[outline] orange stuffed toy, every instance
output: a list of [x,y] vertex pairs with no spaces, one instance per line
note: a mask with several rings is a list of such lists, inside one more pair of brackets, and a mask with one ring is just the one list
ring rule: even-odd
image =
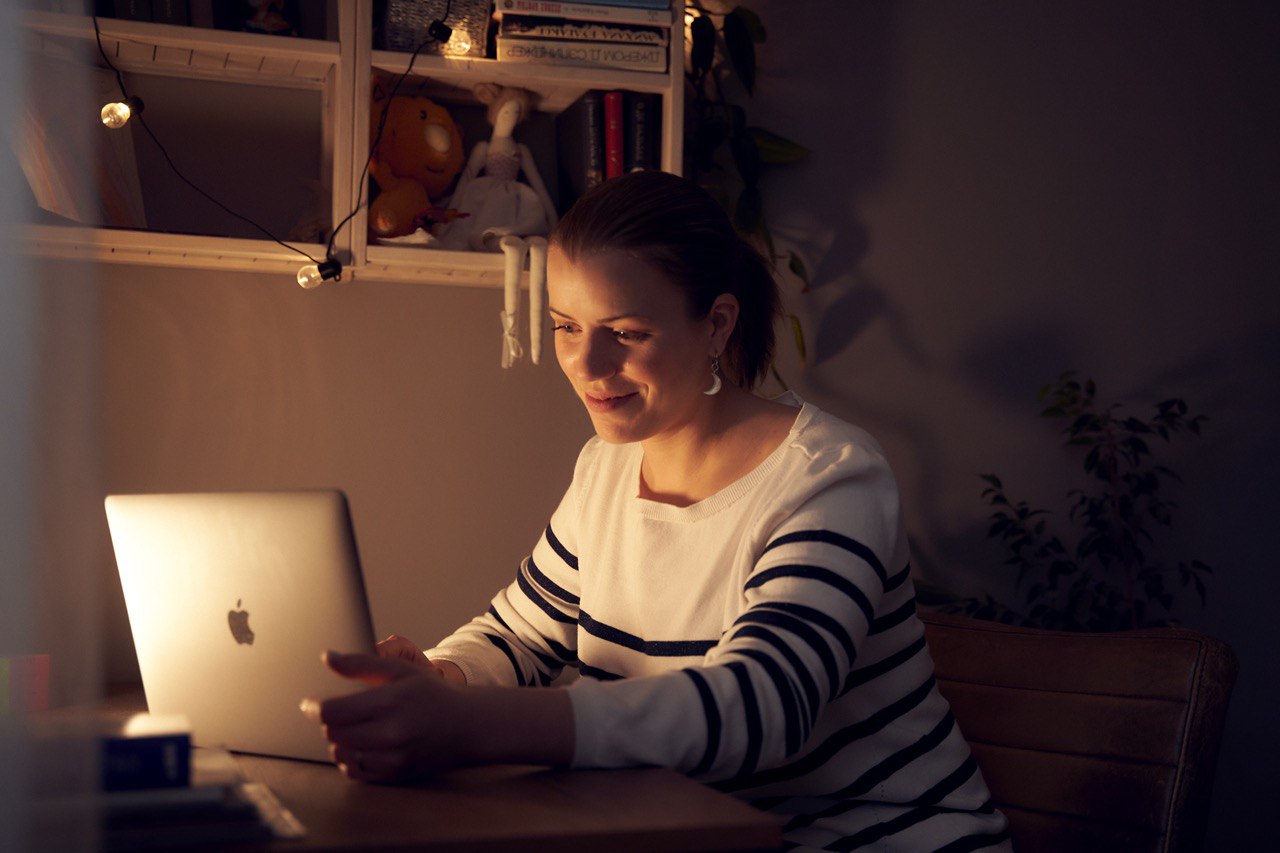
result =
[[427,220],[428,231],[435,201],[444,198],[465,162],[460,132],[447,110],[425,97],[396,96],[389,99],[385,82],[375,79],[373,86],[373,107],[371,111],[371,145],[384,111],[387,116],[381,139],[371,153],[370,173],[381,191],[369,206],[369,230],[374,237],[395,237],[411,234]]

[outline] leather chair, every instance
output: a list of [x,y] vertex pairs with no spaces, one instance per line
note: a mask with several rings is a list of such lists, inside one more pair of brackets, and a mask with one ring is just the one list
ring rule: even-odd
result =
[[1236,670],[1235,656],[1226,644],[1191,630],[1171,628],[1108,633],[1067,633],[1016,627],[948,615],[922,614],[940,688],[971,746],[997,805],[1009,819],[1013,846],[1018,853],[1104,851],[1183,853],[1200,849],[1205,830],[1219,742]]

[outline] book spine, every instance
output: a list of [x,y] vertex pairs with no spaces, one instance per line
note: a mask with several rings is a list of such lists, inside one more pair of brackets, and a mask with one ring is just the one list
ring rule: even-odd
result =
[[114,6],[115,10],[115,17],[120,19],[150,21],[152,13],[151,0],[115,0]]
[[665,28],[632,26],[603,23],[582,22],[565,19],[512,15],[505,15],[499,25],[499,35],[529,38],[573,40],[666,46],[668,42],[669,30]]
[[190,784],[190,736],[186,732],[145,737],[109,736],[102,738],[102,775],[103,791],[115,791],[185,786]]
[[590,89],[556,117],[557,145],[561,210],[565,211],[586,192],[604,180],[604,122],[603,91]]
[[496,0],[495,11],[500,15],[508,13],[526,15],[565,18],[586,21],[603,21],[621,24],[632,24],[666,27],[672,26],[672,16],[669,9],[646,9],[622,6],[597,5],[588,3],[566,2],[549,2],[545,0]]
[[586,67],[596,67],[655,72],[665,72],[667,64],[667,48],[650,45],[627,45],[546,39],[529,39],[500,35],[495,38],[495,58],[500,61],[521,62]]
[[188,25],[190,21],[187,0],[151,0],[152,10],[152,18],[153,22],[175,25]]
[[625,129],[625,155],[624,166],[626,172],[654,169],[658,168],[657,142],[658,138],[658,95],[651,93],[641,93],[627,92],[624,99],[626,124]]
[[594,91],[586,101],[585,108],[586,131],[585,138],[585,148],[586,162],[584,186],[587,191],[603,183],[605,174],[605,143],[604,92]]
[[623,172],[624,143],[623,122],[623,93],[619,91],[610,91],[604,95],[605,123],[605,179],[607,180],[620,176]]

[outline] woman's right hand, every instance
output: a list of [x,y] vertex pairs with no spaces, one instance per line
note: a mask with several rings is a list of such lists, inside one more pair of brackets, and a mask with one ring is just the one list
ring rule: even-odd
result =
[[379,657],[399,658],[407,661],[427,671],[445,678],[447,681],[465,686],[466,680],[460,668],[448,661],[430,661],[414,642],[406,638],[394,634],[377,643],[376,650]]

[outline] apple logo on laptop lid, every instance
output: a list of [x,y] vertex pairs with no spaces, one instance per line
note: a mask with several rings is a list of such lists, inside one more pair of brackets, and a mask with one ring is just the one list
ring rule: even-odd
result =
[[238,644],[250,644],[254,642],[255,636],[248,623],[249,611],[242,609],[242,600],[237,600],[236,607],[228,612],[228,621],[231,633]]

